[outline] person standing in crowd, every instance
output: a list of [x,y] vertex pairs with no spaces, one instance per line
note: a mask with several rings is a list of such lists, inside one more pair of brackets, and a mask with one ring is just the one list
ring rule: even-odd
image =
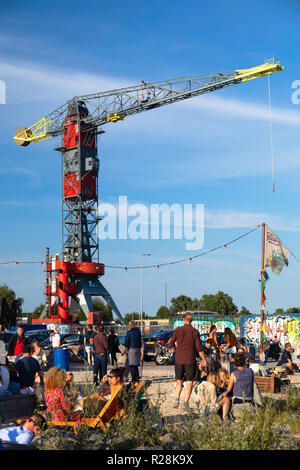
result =
[[188,409],[188,403],[192,390],[193,382],[197,373],[196,354],[198,353],[202,360],[202,366],[207,367],[208,365],[200,339],[199,331],[192,327],[191,325],[193,318],[190,313],[185,313],[183,316],[183,326],[176,328],[171,339],[170,339],[168,343],[171,348],[175,347],[176,343],[175,364],[176,390],[175,392],[176,396],[174,405],[175,409],[179,407],[179,402],[183,384],[184,376],[186,379],[186,386],[183,407]]
[[116,334],[115,336],[114,330],[112,327],[109,331],[108,342],[108,351],[110,355],[111,359],[111,364],[113,367],[116,363],[117,365],[117,359],[116,355],[119,350],[118,348],[119,344],[118,336]]
[[17,326],[17,333],[11,337],[11,338],[8,344],[8,350],[7,355],[10,356],[18,356],[22,354],[25,346],[24,326],[21,324]]
[[125,339],[125,354],[127,354],[128,360],[129,371],[131,375],[133,383],[139,382],[139,371],[138,367],[140,366],[140,362],[142,354],[142,342],[141,333],[139,329],[135,326],[135,322],[131,319],[129,322],[129,329],[127,332]]
[[99,385],[99,379],[101,381],[103,377],[107,374],[107,364],[108,342],[103,325],[97,328],[98,333],[93,337],[95,352],[94,357],[94,361],[93,378],[94,384]]
[[60,336],[58,332],[52,330],[50,333],[50,341],[52,345],[52,350],[60,348]]
[[85,352],[86,350],[88,364],[92,367],[94,364],[94,336],[97,334],[93,331],[93,327],[90,323],[88,326],[87,324],[87,330],[85,333],[84,340]]

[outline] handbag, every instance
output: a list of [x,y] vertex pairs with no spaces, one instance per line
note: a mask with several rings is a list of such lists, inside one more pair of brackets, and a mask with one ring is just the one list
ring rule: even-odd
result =
[[256,406],[262,406],[263,402],[263,400],[262,395],[258,386],[255,380],[254,379],[253,392],[253,400]]

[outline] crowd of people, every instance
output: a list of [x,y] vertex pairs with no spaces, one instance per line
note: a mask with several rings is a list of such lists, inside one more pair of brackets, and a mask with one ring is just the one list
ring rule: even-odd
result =
[[[219,413],[224,420],[228,418],[231,405],[247,402],[253,403],[254,385],[254,372],[246,362],[249,354],[245,339],[238,340],[233,331],[228,326],[224,331],[224,345],[219,344],[216,325],[212,325],[209,331],[205,345],[201,344],[199,331],[192,326],[193,317],[189,312],[183,315],[183,326],[176,328],[168,345],[175,350],[175,371],[176,385],[174,407],[178,408],[183,387],[183,383],[186,382],[184,395],[183,408],[189,408],[188,403],[193,390],[197,393],[199,406],[203,413],[215,411]],[[222,368],[221,362],[228,360],[227,364],[234,363],[235,370],[229,375],[227,369]]]

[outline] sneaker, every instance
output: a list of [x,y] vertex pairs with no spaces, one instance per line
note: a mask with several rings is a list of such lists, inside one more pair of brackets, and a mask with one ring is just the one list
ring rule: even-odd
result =
[[182,407],[183,408],[187,410],[190,410],[189,404],[187,402],[183,402]]
[[173,405],[174,408],[178,408],[179,406],[179,400],[180,399],[176,398]]

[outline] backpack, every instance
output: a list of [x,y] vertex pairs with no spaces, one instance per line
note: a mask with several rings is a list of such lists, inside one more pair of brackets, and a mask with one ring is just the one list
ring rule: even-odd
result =
[[95,333],[92,331],[88,331],[87,334],[86,339],[89,344],[92,345],[94,344],[94,339]]

